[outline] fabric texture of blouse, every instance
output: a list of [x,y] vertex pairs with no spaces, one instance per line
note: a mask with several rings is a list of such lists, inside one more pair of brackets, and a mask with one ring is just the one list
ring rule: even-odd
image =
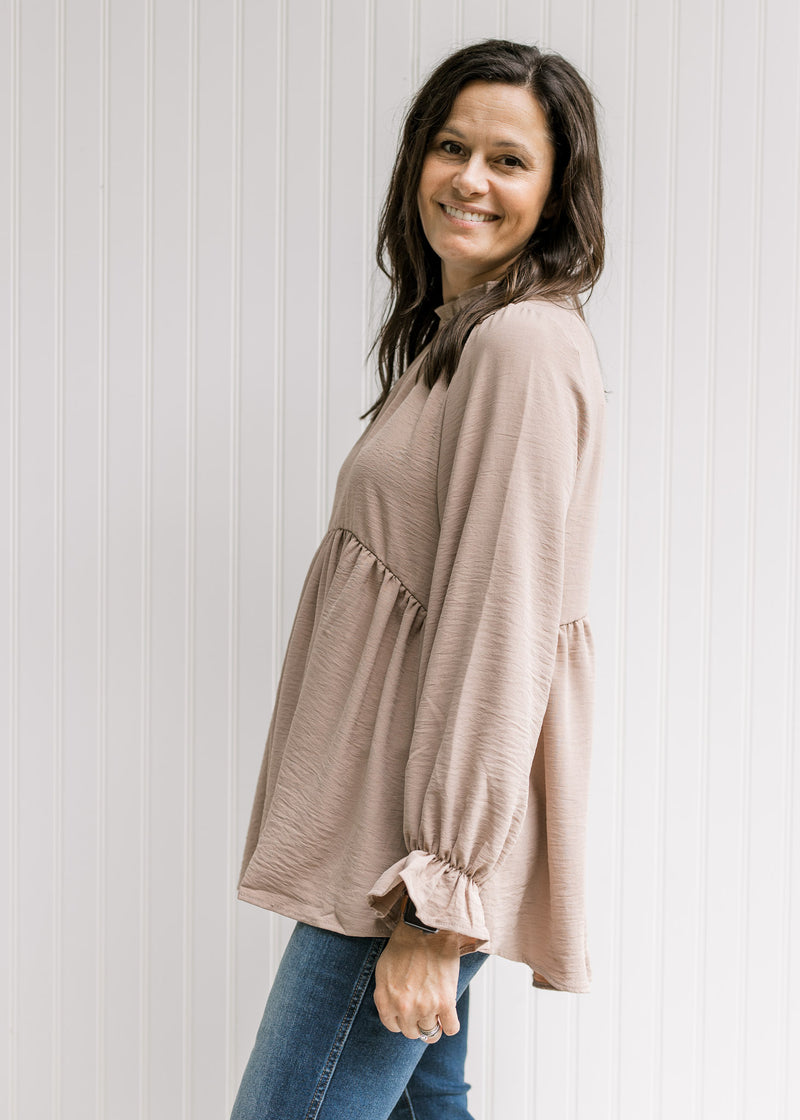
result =
[[[586,993],[592,983],[585,915],[585,848],[594,701],[594,643],[587,611],[604,452],[605,398],[594,342],[579,313],[562,305],[536,298],[497,310],[472,331],[449,387],[441,377],[430,390],[418,376],[421,354],[395,383],[379,414],[357,439],[339,472],[329,527],[309,567],[286,650],[249,826],[237,897],[304,923],[355,936],[389,936],[407,889],[423,922],[474,938],[481,950],[530,965],[536,987]],[[440,321],[455,315],[486,284],[438,308]]]

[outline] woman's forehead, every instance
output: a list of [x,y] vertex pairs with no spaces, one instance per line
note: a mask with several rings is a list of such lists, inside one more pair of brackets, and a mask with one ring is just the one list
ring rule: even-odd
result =
[[460,89],[442,129],[450,131],[459,138],[467,138],[468,133],[478,130],[498,145],[529,144],[532,139],[549,139],[549,129],[546,116],[540,104],[525,87],[502,83],[474,82]]

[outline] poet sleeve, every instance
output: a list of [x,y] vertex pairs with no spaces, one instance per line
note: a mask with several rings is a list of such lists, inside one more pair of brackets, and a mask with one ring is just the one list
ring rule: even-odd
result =
[[405,775],[404,836],[407,854],[382,874],[368,895],[370,906],[393,925],[406,890],[424,922],[485,942],[490,939],[490,916],[483,911],[482,888],[514,847],[526,813],[530,774],[553,675],[561,616],[565,561],[565,527],[588,415],[582,384],[580,351],[571,332],[572,319],[531,303],[515,304],[494,313],[471,333],[447,392],[443,413],[437,480],[440,526],[422,640],[414,725]]

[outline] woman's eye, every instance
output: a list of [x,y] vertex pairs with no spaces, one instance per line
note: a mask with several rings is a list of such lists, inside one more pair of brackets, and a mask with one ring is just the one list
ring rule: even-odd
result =
[[501,164],[505,167],[521,167],[522,163],[519,158],[512,156],[504,156],[500,158]]
[[457,142],[450,140],[444,140],[440,146],[442,151],[443,151],[447,154],[457,155],[461,153],[461,145]]

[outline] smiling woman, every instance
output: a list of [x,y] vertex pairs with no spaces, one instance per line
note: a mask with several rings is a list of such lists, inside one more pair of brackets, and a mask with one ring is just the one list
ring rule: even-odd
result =
[[442,263],[442,298],[448,301],[472,287],[500,276],[521,254],[533,234],[550,199],[555,155],[544,111],[526,88],[497,83],[475,82],[466,87],[458,94],[447,122],[435,136],[424,159],[417,197],[421,223],[426,239]]
[[593,704],[594,650],[588,603],[604,444],[604,392],[595,350],[578,298],[593,286],[603,261],[602,192],[592,96],[581,76],[563,57],[495,39],[457,52],[435,69],[409,109],[379,229],[378,262],[392,281],[387,311],[377,342],[381,387],[367,426],[340,468],[328,530],[311,561],[287,649],[255,797],[239,883],[239,898],[296,919],[234,1107],[233,1120],[469,1120],[464,1069],[470,981],[490,953],[528,964],[536,988],[587,993],[591,979],[584,910],[584,852]]
[[[492,40],[456,51],[439,65],[421,87],[409,108],[379,224],[376,260],[390,280],[390,299],[376,344],[382,390],[366,416],[380,411],[395,379],[428,342],[431,346],[419,372],[430,388],[440,375],[449,383],[471,331],[487,316],[510,303],[536,297],[562,302],[580,311],[582,296],[589,297],[604,265],[603,184],[593,95],[580,73],[562,56],[530,46]],[[543,116],[554,159],[548,198],[529,239],[492,288],[480,293],[441,329],[436,306],[444,299],[442,262],[426,236],[420,212],[419,190],[424,167],[436,138],[451,119],[461,95],[474,86],[495,86],[503,102],[516,95],[527,108],[532,100]],[[522,160],[522,153],[510,147],[508,155]],[[528,114],[524,113],[515,126],[521,127]],[[496,138],[515,141],[514,135]]]

